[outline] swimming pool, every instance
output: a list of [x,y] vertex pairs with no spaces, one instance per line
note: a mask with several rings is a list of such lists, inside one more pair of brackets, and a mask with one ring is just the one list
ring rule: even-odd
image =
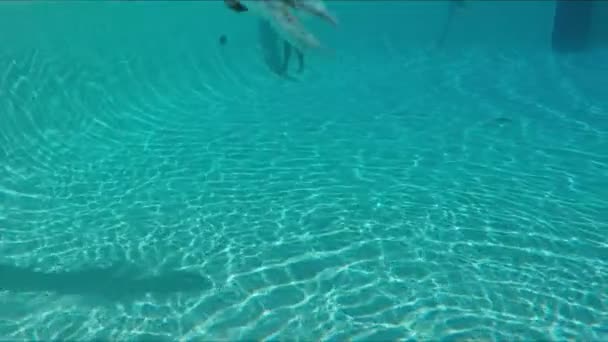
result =
[[[21,30],[11,36],[0,60],[0,339],[229,340],[274,339],[323,340],[600,340],[608,338],[607,294],[608,216],[608,99],[601,89],[608,70],[600,64],[608,54],[600,49],[576,56],[555,56],[545,46],[513,40],[501,47],[480,40],[439,50],[431,44],[409,45],[397,40],[398,34],[372,34],[354,26],[358,39],[346,40],[347,32],[323,34],[336,50],[332,56],[310,55],[305,73],[291,83],[268,72],[252,38],[255,19],[220,23],[223,19],[194,13],[199,3],[113,3],[100,5],[0,5]],[[352,7],[340,9],[342,23],[357,20],[365,14]],[[17,21],[18,16],[47,21],[44,32]],[[228,44],[220,46],[216,38],[225,33]]]

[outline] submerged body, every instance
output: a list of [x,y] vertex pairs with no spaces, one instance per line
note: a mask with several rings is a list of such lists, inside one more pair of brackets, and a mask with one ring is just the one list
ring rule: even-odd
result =
[[329,13],[321,0],[224,0],[229,2],[237,1],[248,10],[255,13],[268,21],[282,38],[287,41],[294,47],[301,51],[322,48],[319,40],[310,32],[305,27],[296,15],[299,12],[311,14],[322,18],[335,25],[338,23],[335,17]]
[[467,4],[465,0],[448,0],[448,11],[446,20],[438,40],[437,43],[438,46],[443,46],[445,42],[449,32],[451,29],[453,19],[457,10],[465,8]]
[[290,12],[291,6],[280,0],[253,0],[247,7],[254,11],[264,19],[266,19],[283,39],[289,42],[291,45],[303,50],[320,47],[320,43],[317,38],[304,27],[299,19],[294,14]]
[[[297,12],[307,13],[321,18],[332,24],[337,26],[337,20],[327,9],[322,0],[223,0],[226,6],[237,13],[249,11],[261,17],[259,27],[260,41],[265,61],[272,71],[286,77],[293,50],[299,61],[298,73],[304,69],[304,51],[322,48],[318,39],[310,32],[304,26],[296,15]],[[280,59],[279,37],[283,43],[282,64]]]
[[294,49],[299,62],[298,73],[302,72],[304,67],[304,56],[301,51],[291,46],[291,44],[280,37],[270,23],[264,19],[260,19],[258,26],[259,43],[264,57],[264,62],[270,69],[272,71],[278,75],[288,77],[289,64],[292,56],[292,51]]
[[337,18],[332,14],[329,11],[322,0],[295,0],[294,8],[302,10],[318,17],[326,21],[335,26],[339,25],[338,24]]
[[[257,0],[261,2],[274,2],[282,5],[286,7],[305,11],[328,21],[334,25],[337,25],[337,20],[326,8],[322,0]],[[244,12],[249,10],[249,8],[243,4],[243,0],[224,0],[225,5],[232,10],[236,12]]]

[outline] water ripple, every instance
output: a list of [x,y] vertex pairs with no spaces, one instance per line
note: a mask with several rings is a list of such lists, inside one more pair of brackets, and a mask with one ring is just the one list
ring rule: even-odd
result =
[[[238,63],[226,50],[203,56],[189,50],[144,57],[127,53],[90,60],[73,55],[61,59],[44,50],[2,56],[0,75],[0,179],[0,251],[4,262],[18,268],[4,278],[25,282],[27,276],[44,278],[52,271],[67,283],[86,284],[86,277],[68,278],[69,273],[128,262],[145,271],[141,273],[119,267],[118,275],[136,273],[125,289],[148,277],[161,277],[182,270],[208,277],[211,285],[196,292],[149,293],[134,298],[109,298],[102,293],[65,295],[14,287],[0,294],[0,336],[12,339],[189,339],[412,340],[601,339],[605,334],[608,273],[606,231],[606,129],[595,122],[605,103],[586,94],[580,80],[567,76],[573,67],[546,56],[526,56],[513,52],[489,53],[475,49],[455,55],[418,51],[384,60],[376,56],[338,56],[326,64],[334,72],[309,71],[300,82],[281,83],[253,63]],[[369,68],[375,61],[384,68]]]

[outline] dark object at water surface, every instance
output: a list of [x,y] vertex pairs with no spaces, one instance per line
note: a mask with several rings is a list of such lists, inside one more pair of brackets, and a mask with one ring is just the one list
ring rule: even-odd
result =
[[576,52],[584,51],[588,47],[591,33],[592,12],[594,1],[590,0],[556,0],[555,12],[553,24],[552,43],[553,50],[561,53]]
[[227,7],[236,12],[243,12],[248,11],[248,8],[241,3],[237,0],[224,0],[224,4],[225,3]]
[[221,35],[219,39],[219,42],[221,46],[226,45],[227,41],[227,37],[225,35]]
[[513,121],[511,118],[505,117],[498,117],[493,120],[496,125],[502,126],[513,123]]

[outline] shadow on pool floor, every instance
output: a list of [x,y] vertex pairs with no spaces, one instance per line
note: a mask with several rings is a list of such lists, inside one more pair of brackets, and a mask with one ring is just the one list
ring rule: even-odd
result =
[[13,292],[50,292],[62,295],[76,295],[100,297],[111,300],[132,300],[150,294],[156,294],[167,295],[182,292],[202,292],[211,289],[211,281],[207,278],[196,273],[181,271],[173,271],[154,276],[137,276],[143,273],[140,269],[129,264],[120,264],[103,268],[91,268],[75,271],[48,273],[37,271],[32,268],[24,268],[0,263],[0,291],[7,290]]

